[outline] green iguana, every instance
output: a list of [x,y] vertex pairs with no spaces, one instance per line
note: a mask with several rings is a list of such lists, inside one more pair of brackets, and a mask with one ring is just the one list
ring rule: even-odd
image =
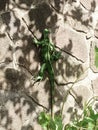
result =
[[48,29],[44,29],[43,38],[42,40],[39,40],[34,37],[34,42],[36,46],[39,46],[40,50],[41,59],[42,63],[40,70],[35,80],[35,82],[42,80],[45,72],[49,73],[48,74],[48,76],[50,83],[50,92],[51,108],[51,116],[53,113],[53,103],[54,87],[55,87],[54,82],[55,82],[54,77],[54,70],[52,64],[53,66],[53,63],[59,59],[61,55],[61,52],[57,51],[55,47],[56,46],[52,44],[49,39],[49,33],[50,33]]

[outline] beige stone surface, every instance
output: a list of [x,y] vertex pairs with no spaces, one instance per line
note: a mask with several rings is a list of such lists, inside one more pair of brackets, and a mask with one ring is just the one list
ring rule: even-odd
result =
[[37,37],[38,38],[40,38],[42,34],[40,33],[42,33],[44,28],[47,28],[51,30],[52,29],[55,33],[56,24],[58,20],[58,16],[56,12],[51,8],[51,6],[46,3],[43,3],[39,5],[35,8],[33,8],[27,13],[28,14],[24,16],[24,18],[29,26],[30,28]]
[[95,36],[98,40],[98,21],[95,28],[95,32],[94,30],[95,34]]
[[72,92],[76,100],[77,104],[81,107],[83,107],[84,103],[88,102],[94,95],[93,94],[93,89],[90,85],[84,86],[83,85],[79,86],[78,85],[73,87]]
[[[83,61],[81,62],[86,62],[88,57],[87,43],[84,35],[78,33],[74,31],[69,27],[61,27],[63,26],[59,27],[59,28],[55,37],[56,41],[56,45],[68,52],[72,54],[79,59]],[[86,55],[83,55],[84,54]]]
[[[2,18],[6,26],[5,30],[8,31],[9,34],[12,39],[12,41],[9,39],[11,43],[11,45],[13,52],[14,61],[16,65],[16,69],[18,65],[19,64],[24,65],[28,70],[26,71],[31,71],[31,73],[35,72],[38,67],[38,58],[37,54],[34,53],[37,51],[37,50],[33,44],[33,38],[31,34],[27,28],[24,22],[23,23],[21,16],[19,19],[18,13],[15,11],[11,12],[4,13],[2,14]],[[8,18],[9,20],[9,21],[7,20]],[[21,68],[23,68],[22,66]]]
[[87,73],[86,71],[87,67],[83,64],[82,64],[76,60],[71,57],[72,56],[65,55],[65,57],[63,59],[59,60],[58,64],[57,62],[54,68],[55,76],[55,78],[58,84],[64,84],[72,82],[73,83],[77,80],[81,79],[82,77],[82,79],[86,77],[86,73]]
[[11,0],[7,1],[8,0],[2,0],[4,1],[0,1],[0,12],[3,12],[11,10],[11,11],[16,10],[18,11],[16,12],[20,12],[20,16],[27,12],[29,10],[33,7],[44,2],[48,2],[48,0],[27,0],[29,1],[24,0],[20,1],[21,0],[13,0],[15,1]]
[[51,7],[53,7],[55,11],[56,11],[62,14],[64,10],[65,1],[61,0],[50,0],[49,3],[50,5],[51,3]]
[[83,8],[82,8],[81,4],[74,4],[76,5],[72,4],[67,4],[65,5],[64,14],[64,19],[65,23],[67,23],[69,25],[75,30],[79,32],[85,33],[89,32],[89,31],[92,27],[93,26],[93,22],[92,13],[90,13],[86,10]]
[[12,59],[12,52],[10,42],[11,42],[10,39],[5,35],[7,34],[1,34],[0,41],[0,62],[8,61],[7,60],[8,58],[10,62]]
[[64,105],[64,106],[63,110],[64,108],[63,112],[64,120],[63,119],[64,124],[65,124],[69,123],[70,122],[68,121],[73,119],[75,115],[74,116],[75,112],[74,114],[75,106],[75,102],[74,98],[70,95],[68,95],[67,99]]
[[[98,16],[97,12],[98,6],[97,7],[98,1],[96,0],[79,0],[75,1],[69,0],[70,1],[56,0],[27,0],[29,1],[21,0],[9,0],[9,3],[5,0],[2,2],[0,2],[0,130],[42,130],[41,126],[37,123],[37,118],[40,112],[44,109],[41,107],[32,100],[32,97],[39,103],[46,107],[50,110],[50,83],[46,73],[44,76],[44,78],[41,82],[33,84],[34,82],[34,76],[36,76],[41,67],[40,54],[38,49],[33,43],[33,35],[31,34],[22,18],[24,18],[27,24],[37,37],[37,38],[41,38],[43,30],[47,28],[51,31],[50,38],[53,43],[62,51],[62,57],[55,63],[53,65],[55,77],[55,89],[54,102],[55,100],[54,109],[54,113],[59,113],[63,104],[64,105],[63,114],[63,123],[66,124],[72,120],[75,116],[76,113],[79,117],[82,112],[84,103],[94,96],[98,95],[97,83],[98,79],[98,70],[95,65],[95,55],[94,48],[98,43]],[[65,103],[63,102],[65,98],[66,97]]]
[[[25,130],[23,129],[27,130],[30,129],[30,130],[34,129],[37,130],[37,129],[41,130],[41,127],[39,125],[38,126],[36,122],[37,116],[37,115],[40,111],[34,107],[36,107],[36,103],[35,105],[34,102],[27,97],[22,93],[18,93],[14,91],[8,91],[10,92],[5,91],[4,93],[4,91],[2,92],[1,90],[0,95],[1,99],[0,101],[3,101],[0,104],[0,120],[1,124],[0,125],[0,129],[5,129],[18,130],[16,129],[21,130]],[[36,127],[35,126],[36,123]]]
[[92,80],[93,89],[94,93],[94,96],[98,96],[98,78],[94,79],[96,80]]
[[4,23],[6,26],[5,30],[8,31],[8,32],[13,40],[14,42],[18,40],[21,40],[23,37],[23,35],[25,32],[24,24],[21,19],[21,15],[20,17],[18,13],[16,12],[18,11],[11,11],[13,12],[7,11],[9,12],[2,13],[2,16],[1,14]]
[[86,8],[88,10],[93,12],[94,10],[95,12],[95,9],[98,4],[98,0],[88,0],[90,1],[86,0],[80,0],[80,2],[84,8]]

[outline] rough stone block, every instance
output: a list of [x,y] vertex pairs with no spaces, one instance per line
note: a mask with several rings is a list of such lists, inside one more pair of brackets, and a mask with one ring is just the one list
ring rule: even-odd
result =
[[[81,35],[81,34],[74,31],[69,27],[67,26],[60,26],[58,30],[57,29],[57,33],[55,33],[55,37],[54,41],[56,44],[56,46],[60,48],[61,50],[62,48],[62,57],[54,66],[55,73],[55,77],[58,83],[62,84],[62,83],[64,84],[65,82],[65,84],[69,82],[75,82],[78,78],[78,80],[82,78],[82,79],[86,77],[86,73],[85,72],[87,69],[89,64],[88,63],[89,53],[86,40],[84,35]],[[86,55],[83,55],[84,54]]]
[[[58,46],[64,50],[70,53],[71,54],[72,54],[79,59],[84,62],[86,62],[88,58],[87,42],[86,41],[85,36],[72,30],[70,27],[64,27],[60,26],[58,30],[55,37],[56,41],[56,45]],[[86,55],[83,55],[84,54]]]
[[5,30],[9,33],[12,38],[14,42],[22,38],[23,34],[25,30],[23,26],[22,25],[21,18],[17,13],[16,11],[12,11],[8,12],[2,13],[1,18],[2,16],[3,22],[4,22],[6,26]]
[[86,0],[80,0],[80,2],[84,8],[90,11],[94,12],[97,5],[98,5],[98,1],[96,0],[88,0],[90,1]]
[[0,41],[0,62],[5,62],[9,60],[10,62],[12,59],[12,55],[11,44],[10,46],[11,42],[10,39],[5,35],[7,34],[1,34]]
[[[88,101],[92,97],[98,95],[97,82],[98,78],[95,79],[95,74],[97,78],[97,74],[92,72],[88,74],[89,62],[90,60],[90,67],[94,72],[98,72],[98,71],[94,64],[95,60],[94,46],[97,45],[98,40],[97,39],[97,22],[98,18],[94,17],[98,15],[94,14],[97,9],[97,3],[93,0],[85,0],[75,1],[71,0],[67,1],[59,0],[21,0],[9,0],[9,3],[5,0],[2,6],[0,3],[0,10],[2,14],[0,18],[0,62],[5,61],[7,62],[0,66],[0,130],[33,130],[41,130],[40,126],[37,122],[37,117],[39,114],[39,112],[44,110],[32,101],[32,97],[38,102],[44,106],[50,109],[50,85],[47,73],[44,75],[44,79],[39,83],[33,84],[33,76],[37,75],[41,65],[38,48],[37,49],[33,43],[33,35],[31,34],[22,18],[23,17],[27,23],[27,24],[37,37],[37,38],[41,38],[43,30],[47,28],[51,30],[50,39],[59,47],[58,50],[62,50],[62,57],[55,63],[53,65],[55,77],[55,95],[54,100],[55,102],[54,107],[54,111],[56,114],[59,113],[65,96],[66,96],[66,101],[64,104],[64,108],[63,113],[64,119],[63,121],[66,125],[76,114],[79,116],[83,108],[83,104]],[[91,51],[89,51],[89,44],[91,40],[92,42]],[[67,93],[71,85],[73,87],[67,95]],[[89,37],[94,37],[91,39],[86,39],[86,35]],[[12,39],[7,35],[7,31]],[[8,61],[10,61],[12,60],[10,66]],[[8,12],[4,10],[12,10]],[[2,13],[2,9],[4,11],[5,13]],[[53,7],[49,4],[52,3]],[[3,22],[6,24],[4,26]],[[1,17],[3,21],[2,23]]]
[[65,2],[66,1],[60,0],[50,0],[49,3],[50,4],[51,4],[55,11],[59,13],[63,13]]
[[93,24],[92,20],[93,21],[92,15],[87,11],[82,8],[80,4],[77,6],[76,4],[76,6],[71,4],[70,6],[70,4],[66,4],[65,6],[64,17],[65,23],[66,23],[72,27],[74,29],[79,32],[85,33],[89,32],[89,29],[92,28]]
[[4,32],[2,28],[5,26],[2,25],[0,29],[1,29],[0,36],[0,74],[1,80],[3,78],[4,72],[6,69],[7,68],[11,68],[9,67],[13,68],[14,66],[13,65],[13,61],[12,63],[13,59],[13,51],[11,46],[11,42],[9,38],[5,32]]
[[[26,96],[26,95],[21,92],[22,93],[17,93],[13,91],[12,93],[12,91],[8,92],[7,91],[5,92],[1,92],[0,90],[0,98],[1,96],[0,100],[1,104],[0,105],[0,120],[1,124],[0,125],[0,129],[4,129],[5,130],[9,129],[13,130],[11,129],[18,130],[16,129],[21,130],[29,130],[27,129],[31,130],[33,129],[35,130],[39,130],[37,129],[41,130],[41,126],[39,124],[38,126],[37,119],[37,114],[43,109],[38,108],[34,102],[32,102],[32,100],[27,97]],[[35,127],[36,125],[36,129]]]
[[96,78],[96,79],[92,81],[93,88],[94,96],[98,96],[98,78]]
[[40,4],[35,8],[32,8],[24,17],[24,18],[29,26],[30,28],[34,33],[37,37],[38,38],[40,38],[42,34],[41,34],[45,28],[51,29],[53,26],[53,30],[56,26],[56,24],[58,20],[58,16],[57,15],[49,5],[50,4],[44,3]]
[[83,64],[82,64],[76,60],[69,56],[65,54],[62,55],[65,55],[65,58],[59,60],[55,65],[54,70],[55,74],[55,78],[58,84],[59,84],[74,83],[75,81],[80,79],[82,78],[83,80],[86,76],[86,73],[85,72],[87,68],[87,66],[86,66]]
[[80,106],[77,106],[75,101],[73,97],[70,95],[69,94],[65,103],[64,102],[63,115],[63,119],[64,117],[63,124],[65,125],[69,123],[72,123],[70,122],[74,120],[76,115],[78,116],[76,117],[80,117],[80,116],[82,112],[81,108],[78,107]]
[[81,108],[85,105],[83,104],[86,103],[94,96],[93,93],[93,89],[90,83],[88,84],[85,83],[84,85],[80,84],[82,85],[77,85],[73,86],[71,93],[74,95],[76,102]]
[[98,39],[98,21],[95,27],[94,33],[96,38]]
[[[27,67],[29,71],[30,70],[36,70],[38,66],[38,62],[37,64],[38,59],[35,53],[35,51],[37,51],[34,46],[33,43],[33,38],[30,32],[23,21],[22,20],[20,16],[19,17],[17,13],[13,11],[14,12],[10,12],[4,13],[2,14],[2,18],[4,22],[6,25],[6,32],[7,30],[9,34],[12,39],[12,44],[13,54],[14,52],[13,56],[17,67],[18,62],[19,63]],[[34,61],[34,65],[33,63]]]

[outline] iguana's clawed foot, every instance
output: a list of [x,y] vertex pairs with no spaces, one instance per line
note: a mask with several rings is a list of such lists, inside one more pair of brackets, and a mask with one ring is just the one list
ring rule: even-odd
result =
[[35,79],[36,82],[38,82],[42,80],[44,78],[40,76],[37,76]]
[[34,82],[33,85],[38,82],[40,83],[40,81],[44,78],[40,76],[36,76],[38,77],[34,77],[31,79],[35,81]]

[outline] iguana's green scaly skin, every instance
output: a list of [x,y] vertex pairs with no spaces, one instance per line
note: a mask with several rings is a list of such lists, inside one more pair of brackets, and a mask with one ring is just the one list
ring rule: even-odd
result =
[[53,103],[54,89],[55,85],[54,84],[54,70],[52,64],[53,66],[53,62],[57,61],[60,57],[61,56],[61,52],[57,51],[54,45],[50,42],[49,37],[49,33],[50,33],[48,29],[45,29],[44,32],[44,38],[42,40],[38,40],[35,38],[34,37],[34,42],[36,45],[40,47],[40,52],[42,63],[41,68],[39,72],[37,77],[36,78],[36,82],[42,80],[44,75],[45,71],[48,73],[48,77],[50,82],[50,93],[51,95],[50,94],[51,98],[50,96],[51,100],[51,116],[53,113]]

